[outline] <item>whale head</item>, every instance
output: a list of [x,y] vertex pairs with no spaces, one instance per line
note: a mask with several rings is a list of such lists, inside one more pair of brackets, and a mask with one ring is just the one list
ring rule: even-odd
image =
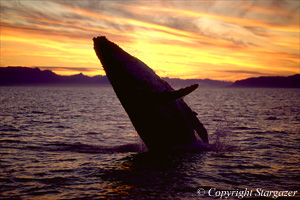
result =
[[120,86],[140,89],[144,89],[148,90],[153,91],[159,90],[161,84],[157,85],[158,81],[160,82],[164,82],[165,87],[168,87],[168,89],[171,89],[165,81],[161,80],[159,76],[157,76],[155,72],[144,63],[140,60],[126,52],[117,45],[109,40],[104,36],[93,38],[94,44],[94,48],[98,57],[99,58],[106,73],[109,79],[113,86],[115,81],[119,83],[115,85],[120,85]]

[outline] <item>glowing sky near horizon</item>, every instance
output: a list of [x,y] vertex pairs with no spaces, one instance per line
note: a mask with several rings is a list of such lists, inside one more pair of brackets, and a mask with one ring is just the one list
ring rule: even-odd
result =
[[38,67],[42,69],[50,69],[58,74],[65,75],[77,74],[81,72],[86,75],[92,75],[105,74],[98,59],[95,54],[93,48],[92,37],[103,35],[118,45],[126,51],[144,62],[162,77],[181,78],[206,78],[233,81],[245,78],[266,75],[289,75],[300,73],[299,60],[300,49],[299,22],[300,2],[295,0],[240,0],[235,1],[221,0],[200,1],[190,0],[161,0],[149,1],[127,0],[122,1],[66,0],[22,0],[16,1],[1,0],[1,48],[0,67],[19,66]]

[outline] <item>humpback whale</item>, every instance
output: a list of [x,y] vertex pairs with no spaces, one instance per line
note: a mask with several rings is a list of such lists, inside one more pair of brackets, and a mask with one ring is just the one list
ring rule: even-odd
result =
[[194,91],[198,87],[197,83],[188,87],[177,90],[173,89],[167,82],[159,77],[155,72],[139,59],[126,52],[116,44],[110,41],[104,36],[100,36],[93,38],[95,52],[100,61],[113,88],[123,107],[127,113],[133,125],[149,151],[160,152],[173,150],[177,147],[186,147],[195,144],[195,142],[208,143],[208,136],[207,131],[197,117],[197,113],[195,112],[184,102],[183,97]]

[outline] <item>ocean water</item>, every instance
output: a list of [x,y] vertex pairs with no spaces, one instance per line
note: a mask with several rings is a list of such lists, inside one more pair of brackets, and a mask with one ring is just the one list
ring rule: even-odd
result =
[[208,130],[211,145],[208,150],[193,152],[176,152],[157,155],[148,152],[133,127],[111,87],[0,87],[0,191],[0,199],[244,199],[256,199],[263,196],[269,199],[280,199],[280,196],[287,195],[287,199],[299,198],[300,188],[300,89],[274,89],[200,88],[184,98],[192,109],[198,113],[198,117]]

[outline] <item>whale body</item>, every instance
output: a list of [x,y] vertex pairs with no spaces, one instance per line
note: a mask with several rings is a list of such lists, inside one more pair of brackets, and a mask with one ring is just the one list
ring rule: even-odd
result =
[[207,131],[197,117],[197,114],[184,102],[183,97],[195,90],[198,86],[197,84],[184,88],[175,91],[167,82],[163,80],[150,68],[144,63],[123,50],[117,45],[110,41],[104,36],[93,38],[95,51],[117,96],[128,115],[137,132],[147,147],[149,151],[169,151],[179,146],[188,146],[200,141],[208,144],[208,136]]

